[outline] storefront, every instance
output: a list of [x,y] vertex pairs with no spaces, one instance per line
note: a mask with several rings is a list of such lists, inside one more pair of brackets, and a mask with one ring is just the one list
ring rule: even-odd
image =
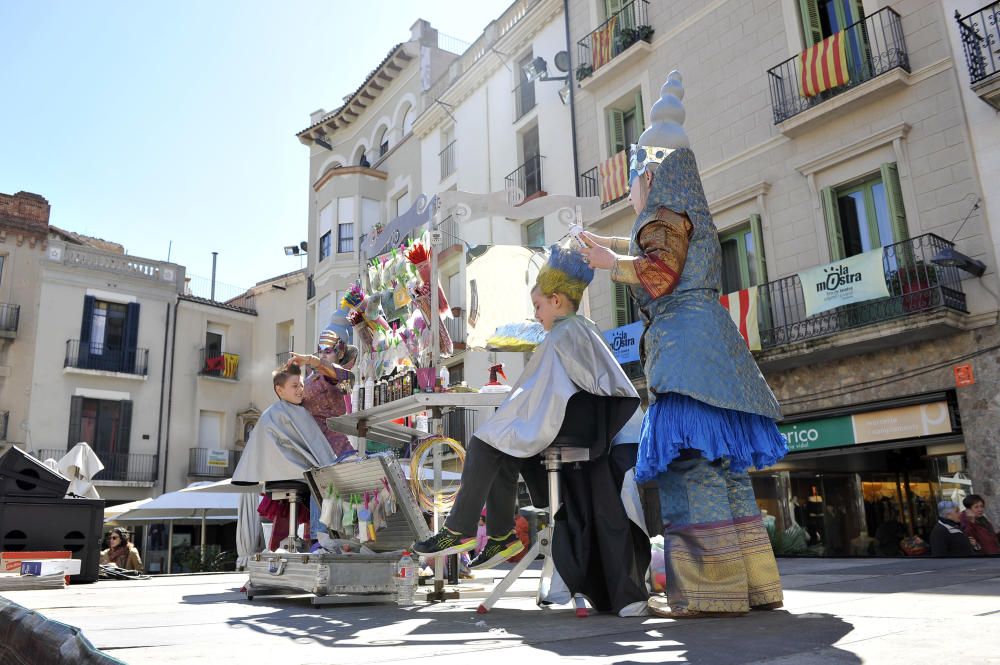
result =
[[973,491],[966,475],[965,449],[956,397],[952,390],[819,413],[802,414],[778,424],[788,442],[789,454],[779,465],[753,474],[753,486],[777,555],[824,556],[899,556],[920,551],[907,539],[916,535],[926,543],[937,518],[936,503],[943,498],[956,498]]

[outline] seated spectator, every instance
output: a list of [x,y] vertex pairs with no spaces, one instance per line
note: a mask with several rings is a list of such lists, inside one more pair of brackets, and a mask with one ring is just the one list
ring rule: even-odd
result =
[[993,556],[1000,554],[1000,539],[995,528],[984,515],[985,507],[985,502],[982,496],[975,494],[971,494],[963,499],[963,504],[966,510],[962,512],[960,521],[963,532],[978,543],[982,554]]
[[138,550],[131,544],[128,532],[120,527],[115,527],[110,533],[108,537],[109,548],[100,552],[100,564],[111,564],[126,570],[142,571],[142,563]]
[[980,554],[976,549],[976,542],[962,531],[960,523],[961,513],[959,506],[951,501],[946,500],[938,503],[938,523],[933,529],[930,536],[931,556],[937,557],[974,556]]

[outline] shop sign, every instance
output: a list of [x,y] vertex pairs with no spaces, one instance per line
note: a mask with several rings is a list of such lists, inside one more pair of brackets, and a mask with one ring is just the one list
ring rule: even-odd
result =
[[800,272],[799,276],[803,292],[806,315],[811,316],[848,304],[889,297],[883,265],[883,249],[879,248],[839,261]]
[[644,326],[640,321],[603,332],[603,336],[618,363],[622,365],[640,360],[639,351],[639,342],[643,332]]
[[227,467],[229,464],[229,450],[207,450],[207,466],[212,467]]
[[777,425],[787,443],[789,452],[795,452],[895,440],[947,434],[953,432],[948,403],[944,400],[937,402],[882,410],[837,417]]
[[954,367],[953,369],[956,383],[956,387],[963,387],[976,384],[973,371],[971,364],[963,364]]

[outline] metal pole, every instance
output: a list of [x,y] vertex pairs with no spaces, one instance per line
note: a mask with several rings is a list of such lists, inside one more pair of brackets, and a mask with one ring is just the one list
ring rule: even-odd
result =
[[206,516],[207,510],[203,510],[201,523],[200,546],[200,560],[203,567],[206,559],[206,537],[207,533],[206,524]]
[[174,525],[174,520],[169,521],[167,544],[167,567],[166,574],[170,574],[172,570],[172,557]]
[[211,295],[210,300],[215,301],[216,274],[217,258],[218,252],[214,251],[212,253],[212,264],[211,287]]
[[575,78],[575,72],[573,65],[569,9],[569,0],[564,0],[563,5],[567,52],[569,63],[567,74],[567,81],[569,89],[569,103],[571,119],[571,133],[574,187],[575,195],[580,197],[580,174],[578,161],[575,98],[575,89],[577,84]]

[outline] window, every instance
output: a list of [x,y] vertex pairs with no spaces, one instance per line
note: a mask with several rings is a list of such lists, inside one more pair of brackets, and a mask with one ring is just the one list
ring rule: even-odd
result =
[[386,155],[389,150],[389,141],[387,128],[383,127],[376,136],[376,145],[378,145],[378,157],[380,158]]
[[834,261],[905,240],[908,236],[901,190],[895,162],[881,165],[879,173],[860,182],[835,188],[827,187],[821,191],[831,260]]
[[84,307],[79,346],[79,368],[133,373],[135,369],[136,349],[138,339],[139,303],[124,304],[97,300],[94,296],[85,296]]
[[753,214],[747,223],[734,230],[720,234],[720,243],[722,251],[722,294],[731,293],[764,283],[766,279],[762,248],[761,223],[759,215]]
[[861,0],[799,0],[805,43],[807,47],[823,40],[845,29],[862,18],[864,13],[861,4]]
[[413,106],[409,106],[404,114],[402,126],[403,136],[409,135],[412,132],[413,124],[415,117],[415,112]]
[[0,284],[2,284],[2,277],[4,264],[6,256],[7,255],[0,255]]
[[539,134],[537,124],[522,134],[522,149],[524,157],[523,172],[517,186],[523,190],[525,197],[531,196],[542,190],[541,176]]
[[639,320],[638,306],[626,285],[616,282],[612,282],[614,314],[614,327],[618,327],[630,324]]
[[524,227],[524,243],[526,247],[531,247],[544,248],[546,245],[545,240],[544,219],[538,219],[528,223]]
[[338,218],[337,253],[349,253],[353,251],[355,210],[353,197],[346,197],[338,199]]
[[518,84],[515,90],[515,122],[534,108],[536,103],[535,94],[535,84],[533,81],[529,82],[524,70],[533,60],[533,53],[530,52],[517,62],[517,78]]
[[337,211],[334,203],[332,202],[322,207],[319,214],[319,221],[318,234],[320,239],[318,260],[321,261],[330,256],[331,252],[331,246],[332,232],[335,218]]
[[397,219],[408,211],[410,207],[410,199],[408,189],[394,199],[395,216]]
[[367,235],[378,223],[380,219],[380,204],[378,200],[366,198],[362,198],[361,221],[361,230],[363,234]]
[[119,401],[94,399],[75,395],[71,400],[70,419],[68,443],[71,446],[81,441],[87,442],[99,456],[103,455],[128,453],[129,449],[132,408],[132,402],[128,400]]
[[200,411],[199,416],[199,436],[198,443],[200,448],[215,450],[222,448],[222,444],[223,414],[219,412],[207,411]]
[[638,142],[638,138],[644,130],[643,107],[641,92],[637,91],[625,102],[621,102],[607,110],[607,114],[609,145],[609,156],[613,156],[624,150],[629,150],[630,146]]
[[330,256],[332,251],[332,232],[328,231],[320,237],[319,250],[319,261],[322,261]]
[[319,335],[327,326],[336,308],[333,301],[334,295],[328,294],[318,300],[316,314],[316,339],[318,339]]

